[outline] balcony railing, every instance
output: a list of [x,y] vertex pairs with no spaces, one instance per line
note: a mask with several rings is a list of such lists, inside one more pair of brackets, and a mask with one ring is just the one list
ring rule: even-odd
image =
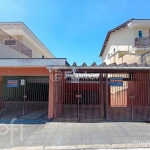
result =
[[31,58],[32,58],[32,50],[17,40],[2,30],[0,28],[0,43],[1,43],[19,52]]
[[150,47],[150,37],[144,37],[142,38],[135,38],[135,46],[139,48],[143,48]]

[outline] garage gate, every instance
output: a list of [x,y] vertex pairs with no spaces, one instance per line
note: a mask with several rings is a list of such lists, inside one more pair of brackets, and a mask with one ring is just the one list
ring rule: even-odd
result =
[[[64,77],[61,81],[55,82],[55,106],[54,104],[55,110],[55,120],[78,121],[84,122],[89,121],[91,122],[107,120],[114,121],[150,121],[150,77],[148,73],[94,73],[94,78],[90,77],[90,72],[89,77],[83,78],[71,77],[67,77],[64,73]],[[77,73],[76,76],[80,76]]]
[[1,80],[0,81],[0,118],[3,119],[10,119],[16,117],[22,119],[47,119],[48,109],[48,102],[49,82],[49,77],[41,76],[3,76]]

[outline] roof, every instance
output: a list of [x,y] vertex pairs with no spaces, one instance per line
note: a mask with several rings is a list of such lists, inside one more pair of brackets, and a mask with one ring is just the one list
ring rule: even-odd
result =
[[[45,51],[45,53],[47,53],[51,55],[53,57],[55,57],[52,53],[41,41],[30,29],[30,28],[27,27],[29,26],[25,26],[27,25],[23,22],[0,22],[0,25],[18,25],[16,30],[22,29],[20,30],[24,31],[30,38],[32,35],[32,40],[34,40],[36,44],[39,43],[38,45],[42,48],[40,49],[44,49]],[[20,28],[19,25],[22,26],[24,26]],[[11,31],[13,28],[14,27],[11,27]],[[8,28],[10,27],[6,27],[6,30]],[[5,30],[5,29],[1,29],[4,30]]]
[[130,71],[137,70],[150,70],[150,64],[145,63],[141,64],[134,63],[130,64],[123,63],[121,64],[117,64],[115,63],[107,65],[106,63],[101,63],[103,64],[98,65],[94,62],[92,65],[88,66],[86,65],[88,64],[84,63],[80,66],[79,67],[75,61],[72,65],[73,66],[71,66],[67,64],[65,65],[67,66],[62,66],[58,67],[56,65],[56,67],[54,66],[55,69],[64,69],[68,70],[76,68],[77,69],[84,69],[97,70],[101,71],[99,70],[108,70],[106,71],[115,70],[132,70]]
[[[132,67],[130,66],[135,67],[142,67],[140,66],[145,67],[150,67],[150,64],[144,63],[146,64],[139,64],[135,63],[129,64],[125,63],[119,64],[117,65],[116,63],[108,64],[108,65],[105,63],[103,63],[99,65],[96,64],[96,62],[93,62],[90,66],[94,68],[95,67]],[[77,66],[77,64],[75,61],[72,66],[73,67],[90,67],[88,66],[87,65],[85,62],[80,66]]]
[[67,66],[68,64],[66,58],[43,58],[45,59],[39,58],[1,58],[0,61],[0,68],[3,67],[16,67],[14,68],[21,67],[45,67],[56,66],[58,67],[63,66]]
[[127,24],[133,20],[150,20],[150,19],[135,19],[133,18],[129,20],[120,25],[109,31],[108,31],[105,39],[103,45],[99,56],[102,56],[108,41],[111,33],[114,32],[115,32],[115,31],[127,26]]
[[77,69],[86,70],[84,69],[91,70],[99,71],[104,70],[110,71],[112,70],[116,71],[121,70],[131,70],[129,71],[138,70],[149,71],[150,69],[150,64],[145,63],[139,64],[135,63],[131,64],[121,63],[123,64],[117,64],[115,63],[107,65],[106,63],[103,63],[99,65],[96,64],[96,62],[94,62],[89,66],[84,62],[81,66],[77,66],[77,64],[75,61],[71,67],[69,63],[68,63],[66,58],[44,58],[46,59],[38,58],[3,58],[1,59],[0,60],[0,67],[36,67],[45,67],[48,69],[64,69],[68,70],[76,68]]

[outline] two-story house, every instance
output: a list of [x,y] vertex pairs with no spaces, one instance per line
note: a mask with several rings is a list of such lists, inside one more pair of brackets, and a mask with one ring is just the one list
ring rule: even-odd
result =
[[2,23],[1,21],[0,26],[0,58],[54,58],[54,56],[45,46],[35,35],[23,22],[8,22]]
[[129,20],[115,28],[109,31],[108,32],[105,39],[104,43],[101,50],[100,57],[102,58],[102,62],[104,62],[107,64],[115,63],[118,64],[124,63],[126,62],[127,64],[134,63],[141,63],[141,55],[142,55],[149,52],[150,50],[150,19],[134,19],[134,18]]

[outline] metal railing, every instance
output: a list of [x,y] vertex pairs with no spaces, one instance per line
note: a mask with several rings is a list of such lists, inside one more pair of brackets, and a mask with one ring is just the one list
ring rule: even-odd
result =
[[32,50],[17,40],[2,30],[0,28],[0,43],[1,43],[19,52],[31,58],[32,58]]
[[137,38],[135,38],[135,46],[140,48],[141,46],[141,48],[145,47],[143,48],[150,47],[150,35],[149,37]]

